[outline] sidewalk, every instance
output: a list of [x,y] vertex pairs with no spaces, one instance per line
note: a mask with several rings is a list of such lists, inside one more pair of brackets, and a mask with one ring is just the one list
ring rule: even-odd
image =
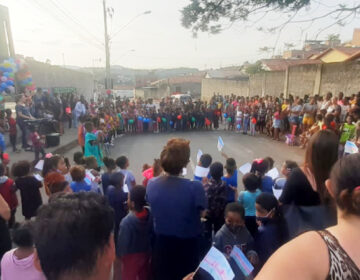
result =
[[[60,143],[58,146],[49,148],[45,148],[45,152],[48,153],[59,154],[63,154],[70,150],[78,145],[77,138],[77,129],[73,128],[70,129],[66,127],[64,129],[64,133],[60,138]],[[11,146],[7,144],[7,148],[6,152],[9,154],[11,162],[10,161],[10,166],[14,163],[18,161],[23,160],[33,161],[35,157],[33,152],[28,152],[23,150],[22,149],[20,153],[13,152]],[[21,134],[18,134],[18,141],[17,143],[19,147],[21,145],[20,140],[21,142],[21,137],[20,139]],[[5,135],[6,142],[8,142],[9,135]]]

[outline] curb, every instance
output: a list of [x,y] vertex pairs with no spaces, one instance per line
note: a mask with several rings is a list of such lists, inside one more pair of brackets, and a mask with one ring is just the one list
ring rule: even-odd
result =
[[74,148],[78,146],[78,140],[76,139],[72,141],[63,145],[60,144],[59,147],[56,148],[50,153],[55,154],[59,154],[61,155],[66,153]]

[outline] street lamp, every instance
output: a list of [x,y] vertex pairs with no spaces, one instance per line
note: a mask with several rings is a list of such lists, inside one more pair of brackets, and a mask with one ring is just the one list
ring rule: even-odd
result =
[[152,13],[151,9],[146,11],[141,13],[135,16],[127,23],[118,30],[112,35],[110,39],[112,39],[116,36],[124,29],[134,21],[134,20],[143,15],[147,15]]

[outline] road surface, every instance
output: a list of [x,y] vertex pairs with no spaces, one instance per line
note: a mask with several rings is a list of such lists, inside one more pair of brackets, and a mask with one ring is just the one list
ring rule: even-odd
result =
[[[151,165],[154,159],[159,157],[163,147],[170,138],[177,137],[184,138],[190,140],[191,150],[191,156],[190,161],[187,167],[187,178],[193,178],[193,174],[196,164],[196,156],[199,148],[205,153],[209,153],[213,158],[213,162],[218,161],[225,163],[225,160],[217,149],[217,142],[218,136],[221,136],[225,145],[223,150],[229,157],[233,157],[236,161],[238,167],[257,158],[261,158],[269,156],[275,160],[275,166],[280,170],[284,161],[289,159],[298,162],[299,164],[303,162],[304,152],[297,147],[290,147],[282,142],[274,141],[266,137],[257,135],[255,137],[222,130],[217,131],[187,132],[179,132],[155,134],[150,133],[148,134],[124,135],[116,139],[115,143],[110,152],[112,157],[116,159],[119,155],[124,155],[128,157],[130,161],[130,165],[129,169],[133,171],[137,183],[141,184],[143,180],[142,173],[143,164],[147,163]],[[72,162],[73,154],[81,149],[75,147],[64,155]],[[17,221],[22,221],[21,206],[17,211]],[[241,173],[239,173],[239,190],[244,189],[241,180]],[[47,198],[42,189],[43,200],[46,202]]]

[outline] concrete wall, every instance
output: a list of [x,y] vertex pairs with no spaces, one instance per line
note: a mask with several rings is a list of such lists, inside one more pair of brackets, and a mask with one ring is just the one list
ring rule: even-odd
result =
[[249,94],[249,82],[247,81],[225,80],[226,79],[203,79],[202,82],[201,95],[201,99],[204,100],[208,100],[212,97],[214,93],[219,93],[223,95],[229,95],[233,94],[241,96],[248,96]]
[[316,74],[317,69],[317,65],[300,65],[302,66],[292,67],[289,68],[289,73],[288,94],[295,96],[300,96],[302,97],[307,94],[312,95],[314,90]]
[[324,95],[325,94],[330,91],[334,94],[336,94],[342,90],[348,96],[352,94],[357,93],[360,89],[360,61],[354,61],[356,62],[344,63],[336,63],[324,64],[322,68],[322,73],[320,87],[320,94]]
[[277,71],[260,73],[250,76],[248,81],[238,81],[214,79],[203,79],[202,85],[201,98],[208,101],[213,95],[214,92],[224,95],[228,95],[233,94],[245,96],[253,96],[257,95],[262,96],[267,95],[278,96],[283,93],[287,96],[290,94],[302,97],[307,94],[310,95],[318,94],[323,95],[330,91],[335,94],[342,91],[348,96],[352,94],[357,93],[360,89],[360,60],[351,62],[331,63],[304,65],[293,66],[288,68],[288,71]]
[[265,83],[264,94],[267,95],[276,96],[280,96],[280,94],[284,92],[285,72],[286,71],[274,71],[272,72],[265,72]]
[[26,60],[34,82],[37,87],[47,88],[60,87],[75,87],[78,94],[83,95],[88,99],[92,98],[94,89],[94,80],[92,74],[68,69],[39,62],[36,61]]

